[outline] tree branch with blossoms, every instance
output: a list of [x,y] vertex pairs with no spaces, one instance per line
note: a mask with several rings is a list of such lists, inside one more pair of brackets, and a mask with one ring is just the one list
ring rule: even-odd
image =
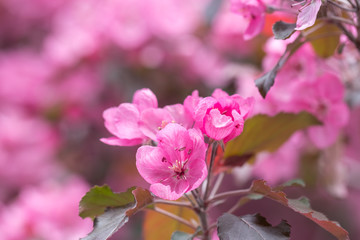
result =
[[[243,164],[258,152],[268,149],[275,150],[296,131],[320,123],[314,116],[305,112],[298,114],[280,114],[273,117],[262,115],[250,116],[254,102],[253,98],[244,98],[237,94],[231,95],[217,88],[210,97],[200,97],[196,90],[183,103],[158,108],[156,97],[150,89],[142,89],[134,93],[133,103],[124,103],[104,111],[105,127],[115,136],[101,140],[107,144],[124,146],[144,144],[138,148],[136,155],[136,165],[140,175],[150,184],[149,190],[133,187],[123,193],[113,193],[109,187],[94,187],[83,198],[80,203],[80,216],[95,218],[94,230],[82,240],[106,240],[127,222],[131,216],[144,209],[151,210],[189,228],[190,232],[174,231],[171,239],[202,239],[235,239],[237,229],[228,230],[229,224],[239,224],[237,216],[226,213],[213,222],[212,210],[215,205],[224,204],[231,198],[245,197],[248,201],[267,197],[307,217],[340,239],[347,239],[347,232],[339,226],[325,217],[307,216],[307,211],[315,211],[307,207],[306,211],[298,209],[298,200],[287,198],[285,194],[279,190],[285,187],[271,189],[264,181],[256,180],[248,189],[239,189],[218,193],[225,173],[235,166]],[[262,224],[254,223],[255,233],[248,230],[242,230],[241,234],[245,236],[255,236],[261,228],[265,237],[270,237],[275,233],[289,239],[290,225],[285,228],[269,227],[264,230]],[[168,205],[171,209],[181,209],[182,215],[163,208]],[[239,218],[263,218],[258,214],[253,216],[247,215]],[[242,206],[238,203],[230,208],[229,213]],[[251,143],[243,144],[243,139],[254,139]],[[272,134],[273,129],[278,132],[279,136]],[[263,129],[259,136],[258,128]],[[217,225],[217,231],[213,230]],[[285,186],[292,186],[292,183]]]

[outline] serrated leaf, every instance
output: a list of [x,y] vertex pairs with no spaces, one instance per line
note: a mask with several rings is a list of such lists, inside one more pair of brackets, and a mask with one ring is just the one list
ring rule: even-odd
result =
[[329,232],[340,240],[349,240],[349,235],[347,231],[340,226],[338,222],[331,221],[323,214],[312,209],[311,208],[308,199],[303,197],[298,199],[288,199],[285,193],[281,191],[275,190],[268,186],[265,181],[261,180],[255,180],[252,185],[250,189],[251,192],[264,195],[266,197],[278,202],[279,203],[308,218],[316,223],[321,227]]
[[179,231],[175,231],[171,236],[171,240],[191,240],[193,239],[192,235],[184,232]]
[[138,187],[133,187],[122,193],[113,193],[111,189],[107,186],[99,187],[100,186],[95,186],[84,196],[80,203],[80,215],[83,217],[96,217],[94,221],[94,230],[81,240],[106,240],[126,223],[131,216],[144,207],[153,202],[153,197],[149,191]]
[[283,220],[280,224],[274,227],[266,221],[266,219],[259,214],[253,215],[247,215],[240,217],[238,217],[228,213],[224,213],[218,220],[218,235],[221,240],[250,240],[286,240],[290,239],[290,226],[287,222]]
[[111,190],[109,186],[105,185],[103,186],[95,186],[89,190],[81,200],[79,207],[79,215],[83,218],[89,217],[93,218],[104,213],[105,210],[110,207],[119,207],[127,205],[132,203],[135,201],[134,197],[131,192],[136,188],[129,188],[126,192],[122,193],[115,193]]
[[[154,211],[147,211],[144,218],[143,227],[143,234],[144,240],[152,240],[167,239],[171,239],[173,232],[177,231],[181,231],[186,233],[193,234],[195,231],[191,228],[173,219]],[[199,222],[197,214],[192,210],[188,208],[176,206],[160,204],[156,204],[155,206],[172,213],[187,220],[191,222],[196,221],[194,222]],[[156,231],[153,230],[156,229]]]
[[272,26],[272,30],[274,34],[275,39],[281,39],[283,40],[289,38],[295,30],[296,24],[294,23],[287,23],[282,21],[278,21]]
[[243,163],[252,158],[258,153],[264,151],[272,152],[278,149],[293,133],[297,131],[313,125],[320,124],[320,122],[312,115],[306,112],[302,112],[297,114],[289,113],[280,113],[274,116],[262,115],[257,115],[245,121],[244,129],[241,135],[234,139],[228,142],[225,148],[223,165],[237,165],[237,161],[241,161]]
[[317,55],[323,58],[327,58],[333,55],[335,52],[339,44],[340,40],[341,33],[335,24],[331,24],[327,23],[322,26],[323,27],[317,28],[319,27],[318,25],[323,23],[321,21],[317,20],[314,26],[308,29],[310,30],[315,29],[317,30],[307,35],[306,39],[310,40],[310,42]]

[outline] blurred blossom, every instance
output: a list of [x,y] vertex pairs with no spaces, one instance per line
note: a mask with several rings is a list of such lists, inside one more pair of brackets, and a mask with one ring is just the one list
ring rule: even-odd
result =
[[260,33],[263,29],[265,21],[265,15],[266,7],[262,0],[231,0],[231,10],[235,13],[239,14],[242,18],[242,21],[245,27],[243,34],[244,40],[248,40],[254,37]]
[[289,180],[296,178],[298,174],[299,167],[299,163],[301,156],[301,151],[304,147],[304,140],[306,140],[301,132],[297,132],[285,143],[275,152],[273,153],[264,152],[259,155],[253,168],[253,173],[255,177],[263,179],[273,185],[280,184]]
[[51,92],[51,88],[48,81],[51,75],[53,68],[34,53],[25,49],[21,51],[16,51],[9,53],[4,52],[0,53],[0,98],[2,103],[21,105],[37,109],[48,106],[49,102],[53,102],[54,98]]
[[85,236],[91,231],[92,223],[90,219],[81,219],[78,215],[78,204],[82,197],[88,190],[89,187],[82,179],[73,177],[61,182],[47,181],[38,186],[23,188],[17,199],[0,211],[0,230],[3,240],[23,240],[27,239],[66,240],[78,239]]
[[38,183],[53,176],[57,171],[54,160],[58,142],[57,136],[52,128],[44,121],[35,117],[28,116],[19,109],[14,108],[10,109],[0,109],[0,167],[2,170],[0,174],[0,183],[3,194],[14,189],[18,189],[26,185]]

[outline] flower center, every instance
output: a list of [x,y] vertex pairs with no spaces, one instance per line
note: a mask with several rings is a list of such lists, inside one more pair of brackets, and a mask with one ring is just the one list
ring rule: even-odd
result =
[[177,178],[178,179],[186,179],[185,173],[186,174],[188,172],[188,168],[187,170],[186,165],[188,161],[188,159],[187,158],[184,162],[182,161],[176,160],[176,161],[173,165],[168,167],[170,169],[174,171],[174,173],[173,177]]

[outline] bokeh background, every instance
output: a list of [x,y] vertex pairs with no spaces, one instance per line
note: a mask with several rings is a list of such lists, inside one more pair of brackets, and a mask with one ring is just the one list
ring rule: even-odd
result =
[[[308,195],[314,209],[324,212],[330,219],[337,221],[350,232],[351,239],[360,239],[360,136],[359,53],[349,44],[341,54],[324,59],[317,56],[310,44],[304,44],[279,73],[274,86],[266,100],[262,100],[253,82],[261,74],[271,69],[284,51],[287,42],[272,39],[271,25],[279,19],[295,22],[295,15],[281,13],[264,15],[264,26],[259,35],[249,39],[243,36],[250,19],[230,11],[229,1],[223,0],[37,0],[0,0],[0,238],[6,240],[70,240],[84,237],[92,228],[91,220],[78,218],[78,204],[82,196],[94,185],[109,184],[115,191],[123,191],[132,186],[149,187],[140,177],[135,166],[136,147],[118,147],[105,145],[98,139],[110,136],[103,124],[102,111],[125,102],[131,102],[133,93],[139,88],[149,88],[156,94],[160,107],[181,102],[196,88],[203,97],[210,95],[215,88],[222,88],[230,94],[238,93],[246,97],[253,96],[257,101],[254,112],[272,115],[282,111],[290,112],[309,111],[326,123],[319,129],[297,132],[278,152],[261,154],[254,165],[246,165],[227,174],[222,190],[247,187],[252,179],[263,178],[273,185],[295,178],[303,178],[308,186],[303,189],[290,189],[289,194],[293,196]],[[241,214],[261,212],[273,225],[286,218],[292,226],[292,239],[333,239],[330,235],[308,220],[266,199],[247,204],[236,213]],[[144,214],[139,213],[111,239],[145,239],[142,225]],[[220,207],[214,211],[214,218],[228,209]],[[265,4],[283,4],[278,1],[266,0]],[[228,201],[235,204],[236,198]]]

